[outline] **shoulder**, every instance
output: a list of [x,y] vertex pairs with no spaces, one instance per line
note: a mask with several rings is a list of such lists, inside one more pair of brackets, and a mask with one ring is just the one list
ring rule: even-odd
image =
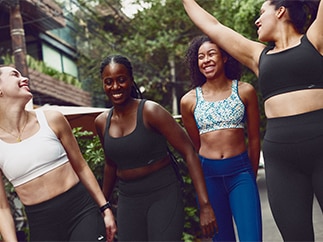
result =
[[102,122],[105,122],[111,109],[111,108],[101,113],[96,117],[94,121],[96,123],[94,124],[98,124]]
[[145,114],[152,114],[152,115],[156,112],[162,110],[164,110],[164,108],[158,103],[154,101],[150,100],[145,100],[144,107],[143,109]]
[[165,124],[169,122],[172,117],[172,116],[168,110],[158,103],[154,101],[150,100],[146,100],[143,110],[143,113],[144,121],[154,126],[154,124],[158,124],[162,123]]
[[196,89],[193,89],[189,91],[185,94],[183,96],[181,99],[181,105],[184,105],[195,104],[196,100]]
[[239,93],[246,93],[255,92],[255,88],[249,83],[241,81],[238,81],[238,87]]
[[44,110],[43,112],[47,120],[47,122],[51,123],[56,122],[62,121],[66,118],[65,117],[61,112],[54,110]]
[[244,103],[245,104],[251,103],[255,102],[256,104],[258,102],[258,98],[257,93],[254,87],[250,83],[244,82],[239,81],[238,84],[238,92],[241,99]]

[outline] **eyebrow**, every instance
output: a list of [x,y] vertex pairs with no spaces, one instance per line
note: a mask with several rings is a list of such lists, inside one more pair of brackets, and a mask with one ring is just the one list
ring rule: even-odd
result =
[[21,75],[20,72],[14,69],[9,73],[13,73],[16,74],[20,76]]

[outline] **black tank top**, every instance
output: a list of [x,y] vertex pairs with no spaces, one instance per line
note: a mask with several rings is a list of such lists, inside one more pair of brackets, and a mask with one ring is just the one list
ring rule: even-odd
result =
[[293,91],[317,88],[323,88],[323,57],[308,40],[305,34],[301,39],[300,45],[291,48],[278,53],[268,54],[266,53],[274,47],[266,47],[260,56],[259,65],[259,79],[260,89],[265,100],[272,96]]
[[120,170],[125,169],[131,169],[146,166],[156,161],[160,160],[164,157],[168,155],[167,148],[167,141],[165,137],[152,130],[146,128],[143,121],[143,110],[144,104],[146,100],[141,100],[137,112],[137,121],[136,126],[134,131],[128,135],[122,137],[114,138],[109,135],[109,131],[110,123],[113,111],[113,107],[110,111],[107,119],[104,137],[104,150],[105,156],[114,162]]

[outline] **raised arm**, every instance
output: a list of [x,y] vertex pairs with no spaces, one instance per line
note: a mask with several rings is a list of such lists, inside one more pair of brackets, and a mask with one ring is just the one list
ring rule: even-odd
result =
[[185,10],[190,18],[197,27],[203,32],[211,38],[213,42],[226,51],[233,57],[253,71],[258,76],[258,64],[259,58],[261,51],[266,47],[263,44],[250,40],[246,38],[240,34],[229,28],[220,23],[217,19],[206,11],[199,5],[197,4],[195,0],[182,0]]
[[8,241],[9,242],[13,241],[13,242],[17,241],[17,240],[14,221],[11,212],[10,208],[5,191],[4,186],[2,175],[1,171],[0,174],[0,223],[0,234],[4,242]]
[[311,42],[321,54],[322,56],[323,54],[323,1],[321,0],[319,4],[319,6],[317,16],[315,20],[310,27],[307,32],[307,35],[309,39]]

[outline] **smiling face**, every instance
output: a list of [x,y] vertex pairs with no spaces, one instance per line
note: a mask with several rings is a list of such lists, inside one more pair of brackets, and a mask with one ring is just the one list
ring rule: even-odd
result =
[[200,72],[205,76],[207,80],[210,79],[214,79],[221,75],[225,75],[224,70],[224,63],[226,62],[227,58],[222,56],[221,50],[219,49],[217,45],[211,42],[208,41],[203,43],[200,47],[198,51],[198,64]]
[[15,98],[19,96],[19,97],[23,95],[29,100],[32,96],[29,86],[29,79],[25,77],[23,77],[19,71],[12,67],[8,66],[2,66],[4,67],[0,67],[0,89],[3,96],[10,97],[10,96],[15,97]]
[[106,65],[101,75],[103,84],[103,88],[106,94],[113,104],[121,104],[130,99],[131,97],[131,92],[133,84],[133,80],[131,76],[129,74],[128,70],[123,64],[119,64],[114,62],[109,63],[111,64]]
[[275,31],[274,32],[276,25],[277,27],[277,22],[279,19],[277,16],[277,11],[279,10],[275,10],[275,6],[269,3],[271,2],[267,0],[263,4],[260,10],[260,14],[259,18],[255,21],[255,25],[256,25],[258,29],[257,34],[258,32],[258,39],[263,42],[266,42],[273,41],[273,39],[272,35]]

